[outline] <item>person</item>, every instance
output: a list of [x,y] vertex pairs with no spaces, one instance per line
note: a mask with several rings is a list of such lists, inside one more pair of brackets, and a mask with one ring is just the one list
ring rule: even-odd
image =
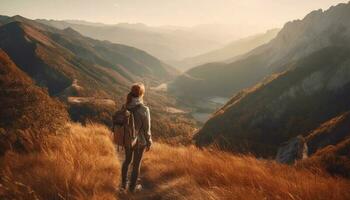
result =
[[126,100],[126,107],[129,111],[133,113],[134,117],[135,128],[137,135],[137,139],[135,147],[125,147],[125,159],[122,165],[122,181],[121,186],[122,190],[126,190],[127,188],[128,169],[131,162],[133,159],[131,178],[130,177],[129,191],[134,192],[137,186],[139,190],[142,186],[137,184],[138,179],[140,172],[140,170],[143,154],[145,150],[149,151],[152,144],[151,131],[151,123],[150,112],[149,107],[145,106],[143,102],[143,97],[145,92],[145,88],[144,84],[140,83],[132,84],[131,90],[128,94]]

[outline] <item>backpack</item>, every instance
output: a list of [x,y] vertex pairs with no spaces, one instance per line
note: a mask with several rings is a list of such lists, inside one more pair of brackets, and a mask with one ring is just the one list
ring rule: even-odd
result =
[[114,115],[113,116],[113,124],[112,128],[113,134],[113,140],[116,145],[118,145],[118,150],[119,146],[131,148],[135,146],[137,141],[137,137],[135,127],[134,113],[133,113],[139,106],[136,107],[131,111],[126,108],[126,106],[123,106],[120,110],[116,111]]

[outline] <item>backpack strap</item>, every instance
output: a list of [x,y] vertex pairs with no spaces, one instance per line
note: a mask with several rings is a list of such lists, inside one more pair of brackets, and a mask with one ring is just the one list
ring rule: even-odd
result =
[[[135,112],[143,105],[141,104],[138,105],[133,108],[129,110],[131,111],[129,112],[133,112],[132,113],[135,121]],[[141,121],[141,125],[137,132],[138,135],[143,127],[143,121],[144,120],[140,119]],[[137,135],[136,137],[138,137]]]
[[[131,111],[134,116],[134,120],[135,118],[135,114],[134,114],[142,105],[143,104],[138,104],[140,105],[135,106]],[[140,131],[143,126],[143,122],[141,118],[141,126],[138,132]]]

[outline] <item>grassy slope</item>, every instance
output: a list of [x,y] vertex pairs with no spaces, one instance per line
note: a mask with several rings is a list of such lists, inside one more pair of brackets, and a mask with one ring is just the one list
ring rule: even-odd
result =
[[145,154],[142,173],[145,190],[135,195],[123,194],[117,196],[116,189],[119,183],[119,173],[120,169],[116,153],[109,138],[109,133],[106,128],[96,125],[91,125],[84,127],[74,124],[68,124],[60,135],[51,136],[44,141],[46,145],[39,152],[20,154],[9,151],[2,160],[1,165],[3,174],[0,187],[0,198],[7,199],[15,197],[19,199],[127,199],[276,199],[302,199],[306,200],[329,199],[350,199],[350,182],[344,179],[331,177],[323,173],[312,172],[302,168],[278,164],[271,161],[258,160],[253,157],[229,154],[214,150],[201,150],[194,147],[173,147],[163,144],[154,144],[153,149]]
[[306,140],[308,147],[308,154],[311,155],[309,158],[301,160],[296,164],[313,169],[326,171],[334,175],[344,176],[345,177],[350,178],[350,133],[349,126],[350,116],[350,112],[346,112],[322,124],[317,128],[309,133]]
[[7,54],[0,49],[0,134],[0,155],[9,148],[24,151],[29,151],[35,149],[39,144],[35,142],[37,138],[43,137],[50,133],[54,133],[60,129],[68,120],[68,115],[64,107],[60,102],[49,97],[48,92],[39,87],[34,85],[30,78],[13,63],[7,55]]
[[119,163],[114,147],[110,139],[108,130],[104,127],[96,125],[90,125],[85,127],[75,124],[69,124],[57,135],[52,135],[40,141],[44,144],[40,151],[23,154],[16,153],[9,150],[1,160],[0,199],[85,199],[116,199],[115,193],[119,183],[119,176],[120,172]]
[[258,160],[253,157],[247,156],[229,154],[218,151],[200,150],[194,147],[173,147],[162,144],[155,144],[151,152],[147,153],[144,160],[143,174],[146,188],[145,192],[135,196],[127,196],[131,199],[302,199],[306,200],[329,199],[350,199],[350,181],[339,178],[333,178],[325,174],[317,174],[307,170],[290,166],[278,164],[272,161]]
[[324,171],[336,175],[342,176],[350,179],[350,139],[349,137],[334,145],[329,145],[319,150],[313,155],[307,159],[299,161],[296,165],[309,168],[315,171]]
[[46,91],[34,85],[30,78],[16,66],[4,52],[0,50],[0,138],[0,178],[0,199],[115,199],[115,192],[119,179],[119,165],[114,147],[109,137],[109,131],[105,127],[93,125],[84,128],[79,125],[71,124],[67,125],[68,117],[63,105],[56,100],[51,99]]

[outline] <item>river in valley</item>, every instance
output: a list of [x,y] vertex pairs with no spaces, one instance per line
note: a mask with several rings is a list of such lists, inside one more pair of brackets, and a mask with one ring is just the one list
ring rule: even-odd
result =
[[[186,108],[182,108],[167,107],[165,111],[172,114],[184,114],[189,113],[198,123],[202,124],[206,122],[209,119],[213,112],[214,112],[225,104],[229,99],[228,97],[214,96],[210,97],[204,98],[199,101],[193,102],[190,104],[186,103]],[[150,88],[155,91],[167,92],[168,88],[168,84],[167,83],[163,83],[158,86]],[[179,105],[179,107],[182,107],[182,105]]]

